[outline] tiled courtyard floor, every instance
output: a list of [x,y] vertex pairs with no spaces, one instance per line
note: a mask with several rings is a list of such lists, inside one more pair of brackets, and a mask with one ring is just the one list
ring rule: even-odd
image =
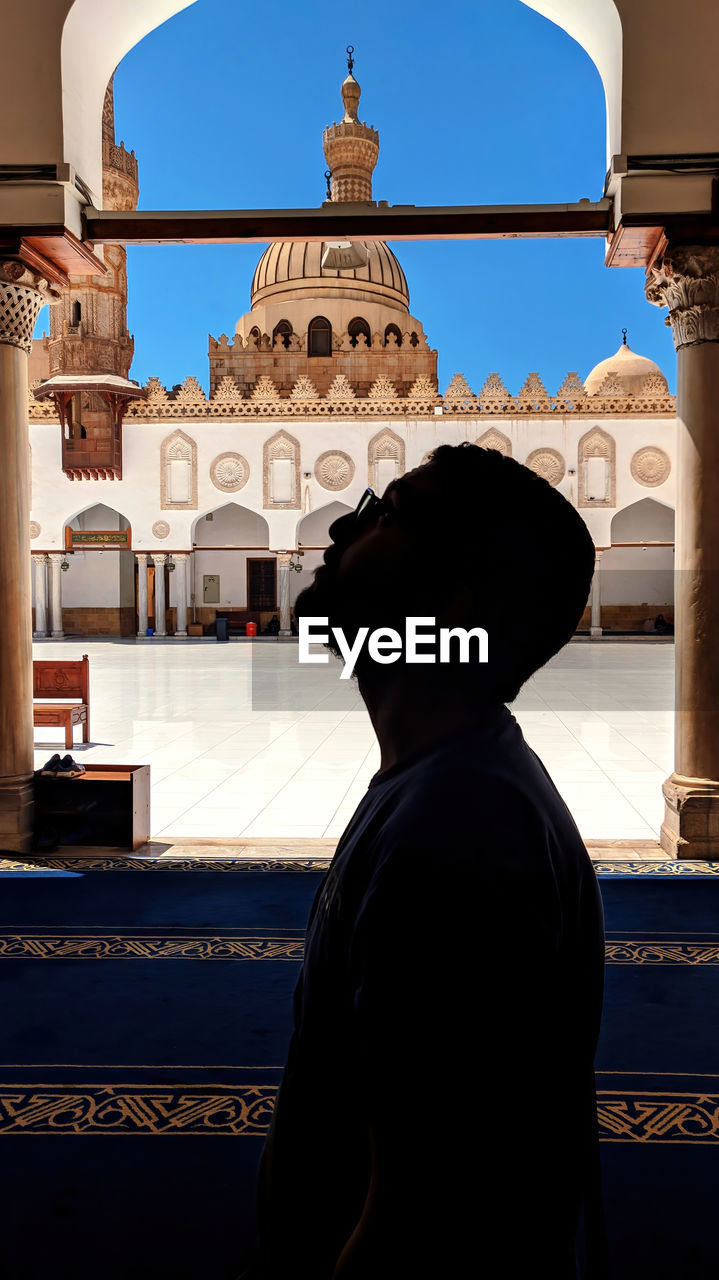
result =
[[[76,738],[74,753],[80,761],[151,765],[153,835],[160,838],[336,838],[341,834],[378,765],[378,752],[369,720],[353,684],[328,695],[329,681],[311,682],[319,668],[299,668],[295,642],[93,641],[42,641],[34,645],[35,658],[90,658],[92,743],[85,748]],[[673,712],[673,644],[602,642],[571,644],[526,686],[512,708],[528,741],[542,759],[567,802],[585,840],[656,841],[663,812],[661,784],[672,768]],[[64,753],[61,734],[40,727],[35,730],[37,768],[57,749]]]

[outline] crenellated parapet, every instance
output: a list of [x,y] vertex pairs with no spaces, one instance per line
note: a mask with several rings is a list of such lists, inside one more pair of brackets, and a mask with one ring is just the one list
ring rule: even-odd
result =
[[[269,374],[259,377],[248,395],[230,375],[225,375],[208,398],[196,377],[187,377],[182,384],[169,390],[156,378],[149,379],[144,388],[144,398],[134,401],[127,409],[126,421],[253,419],[330,418],[420,418],[425,416],[499,418],[581,417],[587,419],[613,417],[675,417],[676,401],[652,374],[647,377],[646,384],[637,394],[587,395],[576,373],[568,374],[555,395],[549,395],[537,373],[529,374],[517,396],[510,393],[499,374],[491,373],[476,394],[463,374],[456,374],[441,395],[434,380],[426,375],[419,375],[405,392],[384,374],[376,377],[365,395],[359,396],[347,376],[339,372],[322,396],[310,376],[302,373],[288,392],[284,392]],[[28,408],[31,421],[42,421],[54,417],[46,403],[35,401],[32,391]]]

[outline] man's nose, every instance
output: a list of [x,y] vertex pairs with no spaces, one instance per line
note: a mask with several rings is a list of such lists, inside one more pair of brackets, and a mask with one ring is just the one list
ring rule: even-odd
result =
[[333,542],[338,543],[349,541],[353,533],[356,520],[354,512],[351,512],[339,517],[330,525],[328,530],[329,536]]

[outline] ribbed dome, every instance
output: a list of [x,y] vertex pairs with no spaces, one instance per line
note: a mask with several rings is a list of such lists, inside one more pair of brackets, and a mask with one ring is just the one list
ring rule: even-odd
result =
[[668,394],[666,379],[656,363],[650,359],[634,353],[627,344],[623,343],[614,355],[600,362],[591,371],[583,384],[588,395],[600,394],[605,379],[613,374],[619,381],[623,395],[630,394],[638,396],[645,394],[645,381],[651,375],[658,375],[664,382]]
[[263,254],[258,263],[251,286],[251,307],[261,304],[298,300],[305,297],[343,297],[365,302],[375,301],[409,312],[409,293],[405,276],[395,255],[383,242],[365,242],[369,257],[366,265],[349,270],[323,269],[320,264],[327,244],[315,242],[274,242]]

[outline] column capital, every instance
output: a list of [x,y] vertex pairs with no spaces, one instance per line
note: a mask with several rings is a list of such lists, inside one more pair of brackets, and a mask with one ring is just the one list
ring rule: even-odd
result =
[[168,553],[161,553],[151,552],[152,556],[155,566],[161,566],[165,564],[168,558]]
[[58,287],[20,261],[0,259],[0,343],[16,346],[30,355],[34,327],[41,308],[44,304],[57,302],[61,294]]
[[146,562],[150,553],[148,552],[139,552],[135,551],[134,554],[137,560],[143,560]]
[[679,245],[669,247],[661,259],[648,270],[645,289],[647,300],[654,305],[668,307],[669,313],[665,322],[672,327],[675,349],[719,340],[719,245]]
[[48,557],[46,553],[37,553],[33,552],[35,553],[31,553],[31,559],[34,564],[43,566],[47,564]]
[[278,567],[285,568],[289,568],[290,563],[294,554],[294,552],[279,551],[274,553],[276,554]]
[[186,552],[173,552],[171,556],[176,563],[185,562],[189,559],[190,551]]

